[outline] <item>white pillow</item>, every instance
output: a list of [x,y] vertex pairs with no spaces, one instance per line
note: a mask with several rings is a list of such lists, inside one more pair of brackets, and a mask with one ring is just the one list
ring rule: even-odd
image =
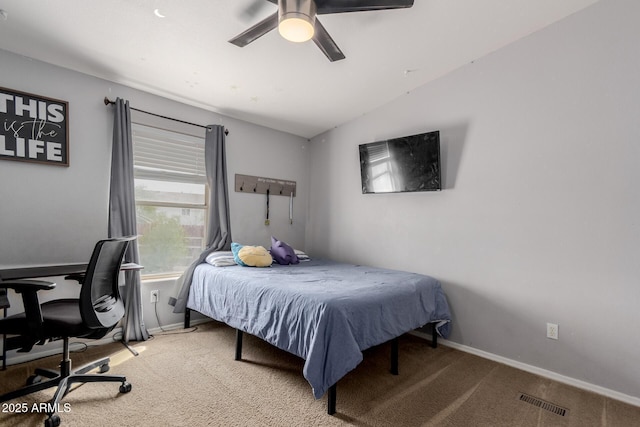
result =
[[303,262],[304,261],[310,261],[310,257],[304,252],[300,250],[296,249],[294,249],[294,251],[299,261]]
[[234,259],[232,251],[215,251],[208,255],[205,260],[207,263],[216,267],[221,267],[237,265]]

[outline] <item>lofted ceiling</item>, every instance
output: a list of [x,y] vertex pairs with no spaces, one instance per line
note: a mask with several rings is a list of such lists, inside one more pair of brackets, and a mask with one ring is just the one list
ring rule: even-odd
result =
[[277,10],[277,6],[268,1],[246,0],[0,0],[0,48],[12,52],[105,79],[228,116],[309,138],[364,114],[428,82],[598,1],[595,0],[416,0],[413,8],[317,16],[347,58],[331,63],[312,42],[299,44],[286,41],[274,30],[243,48],[227,43],[230,39]]

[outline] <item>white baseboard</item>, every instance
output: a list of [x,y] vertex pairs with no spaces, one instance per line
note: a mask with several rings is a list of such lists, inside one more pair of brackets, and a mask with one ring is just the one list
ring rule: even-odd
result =
[[[10,354],[6,361],[8,366],[19,364],[55,355],[60,355],[62,352],[62,340],[56,340],[41,346],[34,346],[34,350],[26,353],[17,352]],[[70,351],[73,352],[83,349],[85,345],[90,346],[102,345],[120,341],[114,337],[122,337],[122,327],[117,327],[104,337],[98,340],[75,340],[70,343]],[[149,335],[160,334],[164,331],[182,329],[184,326],[182,322],[173,324],[148,330]],[[201,319],[191,319],[192,326],[212,321],[208,317]]]
[[[632,396],[613,390],[563,375],[541,368],[471,347],[440,338],[437,343],[446,346],[500,363],[556,381],[627,403],[635,406],[640,407],[640,398]],[[43,350],[27,353],[17,353],[7,361],[10,366],[61,353],[62,341],[56,341],[45,346]],[[100,340],[87,340],[86,344],[92,346],[115,342],[114,336],[121,335],[123,329],[119,327]],[[185,326],[180,322],[148,330],[149,334],[158,335],[164,332],[181,329]],[[431,341],[431,335],[420,331],[413,331],[411,334]],[[208,318],[190,320],[192,326],[213,321]],[[73,353],[82,342],[74,342],[69,345]]]
[[[555,372],[517,361],[491,353],[444,339],[439,338],[438,343],[455,349],[504,364],[537,375],[601,395],[639,407],[640,407],[640,398],[632,396],[613,390],[573,378],[562,375]],[[418,331],[414,331],[410,334],[430,340],[432,335]]]
[[[184,323],[182,322],[167,325],[163,325],[162,328],[158,327],[156,328],[148,329],[149,334],[153,335],[157,335],[162,334],[160,333],[184,328]],[[201,319],[191,319],[190,324],[192,327],[201,324],[205,323],[212,322],[212,319],[208,318],[203,318]]]
[[[17,352],[6,360],[8,366],[27,362],[55,355],[58,355],[62,353],[62,340],[56,340],[41,346],[34,346],[34,350],[26,353]],[[85,344],[89,346],[101,345],[111,343],[118,341],[114,337],[122,334],[122,327],[117,327],[104,337],[98,340],[77,340],[70,343],[70,352],[78,351],[85,348]]]

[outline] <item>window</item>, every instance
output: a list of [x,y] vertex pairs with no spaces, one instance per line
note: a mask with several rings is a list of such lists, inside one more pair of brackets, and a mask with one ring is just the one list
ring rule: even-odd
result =
[[208,208],[206,174],[204,160],[204,139],[179,133],[137,124],[132,124],[133,137],[135,197],[140,262],[144,267],[143,276],[181,274],[205,247],[205,227]]

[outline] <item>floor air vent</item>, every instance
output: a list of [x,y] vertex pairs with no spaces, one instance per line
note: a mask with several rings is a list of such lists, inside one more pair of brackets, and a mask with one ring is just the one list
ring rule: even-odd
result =
[[569,414],[569,410],[554,404],[524,393],[520,393],[518,398],[520,400],[545,410],[553,413],[560,416],[566,416]]

